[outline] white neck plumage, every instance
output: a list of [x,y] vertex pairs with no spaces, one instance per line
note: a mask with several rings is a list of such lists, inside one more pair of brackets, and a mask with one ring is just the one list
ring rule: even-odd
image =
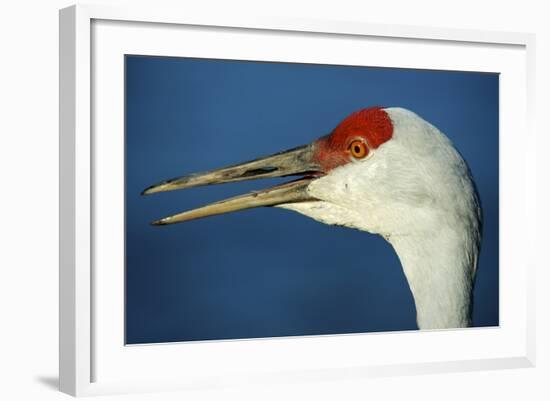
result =
[[[439,329],[467,327],[471,325],[472,293],[477,263],[481,235],[480,224],[476,217],[477,207],[473,207],[469,217],[455,213],[447,213],[445,218],[424,215],[424,220],[416,220],[416,224],[405,225],[407,231],[382,234],[392,245],[400,260],[415,302],[417,314],[417,324],[420,329]],[[361,225],[361,215],[327,202],[305,202],[280,206],[304,214],[326,224],[337,224],[366,231],[377,232],[365,224]]]
[[467,327],[471,325],[472,293],[479,248],[478,238],[469,234],[466,229],[458,227],[427,231],[406,235],[394,235],[389,240],[399,257],[414,298],[417,312],[417,322],[420,329],[438,329]]

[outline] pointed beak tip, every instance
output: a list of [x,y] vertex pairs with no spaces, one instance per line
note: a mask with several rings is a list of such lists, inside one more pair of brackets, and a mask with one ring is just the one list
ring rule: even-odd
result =
[[156,192],[157,192],[156,189],[158,187],[157,183],[156,185],[152,185],[144,189],[141,193],[142,196],[144,196],[152,194]]
[[159,219],[161,220],[156,220],[151,222],[150,225],[153,226],[160,226],[169,224],[163,219]]
[[150,186],[143,190],[141,193],[142,196],[150,195],[155,193],[162,192],[165,190],[166,184],[164,183],[162,184],[158,184]]

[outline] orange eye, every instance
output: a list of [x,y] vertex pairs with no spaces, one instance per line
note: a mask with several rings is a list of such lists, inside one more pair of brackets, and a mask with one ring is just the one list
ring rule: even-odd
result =
[[367,146],[363,141],[359,140],[354,140],[350,145],[349,149],[351,153],[352,156],[357,159],[361,159],[367,156],[369,150]]

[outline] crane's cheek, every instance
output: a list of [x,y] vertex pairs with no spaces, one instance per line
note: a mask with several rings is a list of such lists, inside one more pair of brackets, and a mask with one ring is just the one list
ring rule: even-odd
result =
[[336,168],[326,175],[311,181],[307,188],[307,193],[311,196],[315,198],[333,203],[342,205],[342,201],[352,198],[355,191],[357,174],[355,170],[358,168],[357,163],[351,163]]

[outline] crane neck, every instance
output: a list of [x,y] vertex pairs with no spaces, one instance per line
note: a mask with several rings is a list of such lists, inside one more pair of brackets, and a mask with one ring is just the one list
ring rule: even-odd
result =
[[472,294],[479,249],[479,237],[466,228],[456,227],[450,227],[401,235],[394,235],[387,239],[393,246],[400,260],[414,298],[417,314],[417,324],[420,329],[438,329],[467,327],[471,325]]

